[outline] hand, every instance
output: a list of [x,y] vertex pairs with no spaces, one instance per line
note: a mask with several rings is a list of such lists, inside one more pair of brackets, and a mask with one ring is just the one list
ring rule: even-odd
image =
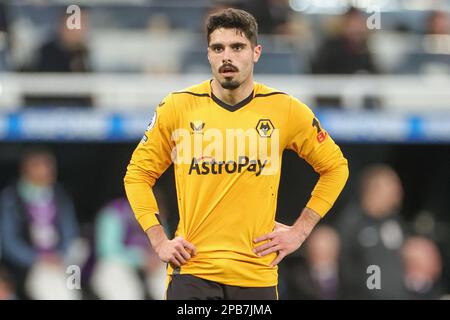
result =
[[289,226],[276,222],[275,226],[274,231],[270,233],[255,239],[254,242],[257,243],[267,240],[271,240],[266,243],[259,246],[255,247],[253,251],[259,255],[257,256],[264,256],[274,252],[278,252],[278,254],[274,261],[269,266],[274,267],[286,256],[299,248],[303,242],[306,238],[296,231],[293,227]]
[[169,241],[161,225],[156,225],[145,231],[149,239],[154,250],[158,256],[161,261],[168,263],[176,267],[179,267],[187,262],[193,256],[197,253],[195,246],[183,238],[184,237],[179,236]]
[[197,254],[195,246],[183,238],[179,236],[171,240],[166,239],[161,241],[159,245],[155,246],[155,251],[160,259],[164,262],[171,263],[173,266],[178,267],[187,263],[187,261]]
[[269,265],[272,267],[276,266],[286,256],[299,248],[312,231],[315,226],[320,220],[321,216],[313,210],[309,208],[305,208],[302,213],[293,226],[288,226],[281,223],[275,222],[274,231],[255,239],[254,242],[257,243],[268,240],[270,241],[254,248],[254,252],[260,256],[264,256],[271,253],[276,252],[278,253],[277,258]]

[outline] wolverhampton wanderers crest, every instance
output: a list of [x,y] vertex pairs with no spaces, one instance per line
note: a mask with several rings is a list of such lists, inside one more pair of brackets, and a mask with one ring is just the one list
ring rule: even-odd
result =
[[257,124],[256,129],[258,133],[261,137],[267,138],[271,137],[272,134],[274,129],[274,126],[270,120],[271,119],[260,119]]

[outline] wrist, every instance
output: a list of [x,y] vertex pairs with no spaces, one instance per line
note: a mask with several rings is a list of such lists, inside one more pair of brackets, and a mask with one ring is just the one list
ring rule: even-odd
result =
[[296,235],[302,239],[302,240],[306,239],[309,235],[309,233],[305,228],[303,223],[300,222],[302,221],[298,221],[298,223],[295,223],[292,228]]
[[293,228],[297,234],[298,234],[305,239],[309,236],[316,224],[320,221],[321,217],[321,216],[311,209],[309,208],[304,208],[300,216],[297,220],[293,226]]
[[152,247],[157,254],[163,244],[168,239],[161,225],[156,225],[147,230],[146,233],[148,237]]

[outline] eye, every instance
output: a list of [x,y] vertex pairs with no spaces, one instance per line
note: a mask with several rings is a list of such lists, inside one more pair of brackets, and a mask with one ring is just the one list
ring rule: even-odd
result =
[[235,45],[234,47],[233,45],[233,50],[236,51],[240,51],[244,48],[243,45]]
[[218,46],[214,46],[212,49],[215,53],[219,53],[223,51],[223,47]]

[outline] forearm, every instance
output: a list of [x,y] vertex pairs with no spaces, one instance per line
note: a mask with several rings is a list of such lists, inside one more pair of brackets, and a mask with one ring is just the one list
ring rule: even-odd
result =
[[336,165],[321,172],[320,177],[313,190],[312,195],[306,206],[322,217],[331,209],[346,183],[349,174],[347,162],[345,158],[341,158],[336,161]]
[[10,201],[12,200],[3,198],[1,202],[0,215],[1,220],[0,223],[0,234],[2,238],[3,253],[6,259],[10,260],[13,263],[25,268],[30,268],[37,259],[36,251],[19,235],[21,227],[16,218],[20,215]]
[[30,268],[36,261],[38,257],[35,251],[20,240],[12,240],[11,238],[5,237],[4,242],[4,256],[11,262],[24,268]]
[[300,235],[305,239],[308,237],[316,225],[321,219],[321,217],[318,213],[313,210],[309,208],[305,207],[302,212],[300,216],[296,221],[292,227],[295,231],[296,233]]
[[168,240],[168,238],[162,226],[160,225],[156,225],[151,227],[146,231],[146,232],[148,239],[149,239],[153,249],[157,252],[158,249],[164,241]]
[[275,266],[287,255],[298,249],[309,235],[315,226],[321,219],[320,215],[309,208],[305,208],[297,220],[292,227],[287,226],[279,223],[276,223],[274,231],[270,233],[254,239],[254,243],[260,243],[267,240],[272,240],[255,247],[253,251],[259,256],[263,256],[277,251],[278,254],[274,261],[270,264],[271,268]]
[[148,184],[144,182],[138,183],[128,183],[125,179],[125,188],[127,197],[135,216],[141,227],[145,231],[154,226],[160,224],[158,217],[158,208],[157,204],[152,188]]
[[77,238],[79,234],[78,223],[73,203],[67,197],[62,203],[61,213],[63,217],[61,220],[61,243],[59,247],[60,254],[65,255],[75,239]]

